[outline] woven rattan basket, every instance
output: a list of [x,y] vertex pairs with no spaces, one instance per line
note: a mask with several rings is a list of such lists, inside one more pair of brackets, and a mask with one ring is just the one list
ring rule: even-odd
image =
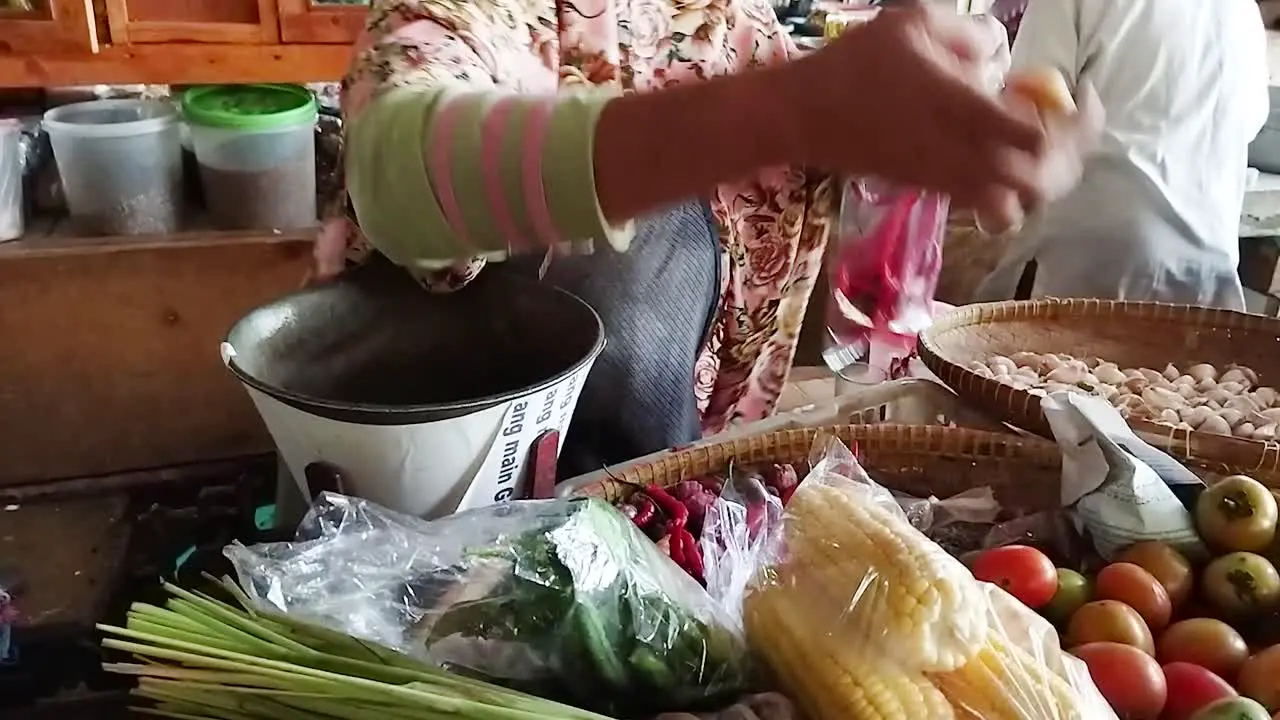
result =
[[[1066,353],[1078,357],[1099,357],[1126,367],[1164,368],[1169,362],[1181,367],[1203,362],[1222,367],[1233,362],[1254,368],[1264,385],[1280,385],[1280,319],[1222,310],[1168,304],[1077,299],[1046,299],[970,305],[940,316],[920,337],[919,354],[929,369],[976,409],[1023,429],[1048,437],[1052,436],[1036,396],[983,377],[966,368],[971,361],[985,361],[995,355],[1007,356],[1019,351]],[[1280,478],[1280,444],[1176,430],[1166,425],[1135,420],[1130,424],[1143,439],[1184,461],[1218,472],[1245,472],[1275,485]]]
[[947,497],[975,487],[991,486],[1004,508],[1029,512],[1059,508],[1060,454],[1056,445],[1037,439],[969,429],[931,426],[874,425],[839,425],[822,428],[784,430],[676,452],[617,473],[614,478],[580,489],[580,494],[602,496],[613,502],[624,498],[638,486],[653,484],[667,486],[707,474],[727,471],[731,463],[807,462],[816,437],[824,433],[838,437],[847,445],[856,442],[861,460],[874,479],[886,487],[918,497]]

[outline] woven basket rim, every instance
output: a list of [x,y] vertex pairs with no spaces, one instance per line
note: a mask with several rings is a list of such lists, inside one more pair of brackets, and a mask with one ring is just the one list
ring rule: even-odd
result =
[[1056,474],[1061,470],[1061,455],[1057,444],[1041,439],[960,427],[885,424],[863,425],[844,424],[809,428],[792,428],[681,450],[617,472],[611,478],[579,489],[576,494],[602,496],[612,499],[625,495],[631,489],[653,484],[665,487],[710,473],[724,471],[730,463],[797,462],[807,460],[815,439],[822,434],[838,437],[847,444],[856,440],[861,452],[910,454],[923,459],[934,458],[1018,463]]
[[[1037,396],[978,375],[961,362],[948,358],[938,338],[944,333],[1014,321],[1024,322],[1038,319],[1069,320],[1119,316],[1145,322],[1169,322],[1189,327],[1247,331],[1272,334],[1280,341],[1280,319],[1230,310],[1172,303],[1070,298],[1047,298],[1031,300],[1010,300],[961,306],[938,316],[930,327],[920,333],[917,346],[921,360],[938,378],[962,398],[1016,426],[1052,438]],[[1129,421],[1130,427],[1148,442],[1180,460],[1218,472],[1240,472],[1274,477],[1280,483],[1280,441],[1269,442],[1183,430],[1148,421]]]

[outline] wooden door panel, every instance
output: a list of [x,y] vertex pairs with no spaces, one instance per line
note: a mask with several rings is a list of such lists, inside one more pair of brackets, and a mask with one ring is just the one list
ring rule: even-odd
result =
[[288,43],[336,43],[349,44],[357,39],[365,23],[368,10],[368,0],[276,0],[278,10],[282,41]]
[[186,42],[250,44],[271,44],[279,41],[279,27],[275,0],[105,0],[113,44]]
[[98,42],[92,0],[28,0],[21,2],[0,0],[0,53],[25,53],[59,51],[98,51]]

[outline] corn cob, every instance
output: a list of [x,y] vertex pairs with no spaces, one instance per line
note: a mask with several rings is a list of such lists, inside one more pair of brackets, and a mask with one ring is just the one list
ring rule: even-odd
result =
[[816,618],[790,588],[775,586],[754,591],[746,600],[745,617],[748,641],[781,686],[801,706],[808,720],[953,720],[955,716],[945,696],[921,673],[910,673],[881,662],[871,660],[871,656],[821,630],[821,620],[810,621],[805,618]]
[[985,594],[965,567],[909,524],[905,518],[861,495],[860,488],[843,488],[803,482],[793,497],[783,524],[787,556],[774,570],[779,574],[776,582],[795,585],[800,596],[817,605],[811,612],[822,612],[831,624],[828,629],[844,642],[865,646],[906,670],[943,672],[957,669],[978,652],[986,641],[989,624]]
[[1079,720],[1085,716],[1086,704],[1083,697],[1073,689],[1067,681],[1053,672],[1027,652],[1011,642],[998,631],[992,630],[987,644],[972,660],[956,671],[931,675],[931,679],[944,694],[961,717],[974,717],[986,720]]

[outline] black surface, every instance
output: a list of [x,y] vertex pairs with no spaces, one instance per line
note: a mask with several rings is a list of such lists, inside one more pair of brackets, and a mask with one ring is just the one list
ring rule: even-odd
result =
[[325,417],[364,424],[412,424],[468,414],[552,384],[571,373],[603,347],[603,333],[599,317],[584,302],[546,283],[485,272],[457,293],[428,293],[402,270],[379,257],[330,284],[296,293],[251,312],[229,332],[228,341],[236,353],[231,368],[243,381],[291,405]]

